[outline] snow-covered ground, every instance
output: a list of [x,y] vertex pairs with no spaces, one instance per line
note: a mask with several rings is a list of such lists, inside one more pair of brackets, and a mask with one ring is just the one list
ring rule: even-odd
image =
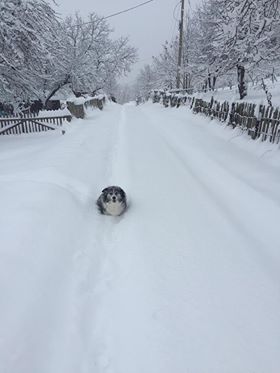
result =
[[[0,238],[0,372],[9,373],[279,373],[280,367],[280,258],[279,229],[280,207],[280,158],[278,146],[258,143],[201,116],[194,116],[187,108],[169,109],[149,103],[141,106],[108,104],[103,111],[92,111],[85,120],[75,120],[63,137],[60,132],[18,136],[4,136],[0,138]],[[98,215],[94,203],[103,187],[110,184],[119,184],[127,191],[131,205],[124,216],[116,218]]]
[[[229,87],[219,88],[214,91],[203,92],[195,94],[195,97],[202,98],[206,100],[210,101],[212,96],[213,96],[215,100],[222,102],[225,101],[232,102],[248,102],[257,104],[268,105],[266,94],[261,85],[261,81],[258,84],[252,85],[252,83],[247,83],[247,96],[241,101],[237,85],[235,85],[230,89]],[[271,95],[271,99],[273,107],[280,107],[280,77],[277,77],[277,81],[273,82],[269,79],[265,79],[265,83],[267,87],[268,91]]]

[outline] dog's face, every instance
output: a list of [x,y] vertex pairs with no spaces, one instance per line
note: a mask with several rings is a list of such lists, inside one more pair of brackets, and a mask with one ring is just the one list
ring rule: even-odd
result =
[[125,192],[119,187],[115,186],[111,186],[106,188],[102,191],[105,203],[108,203],[113,202],[111,203],[121,202],[125,200]]

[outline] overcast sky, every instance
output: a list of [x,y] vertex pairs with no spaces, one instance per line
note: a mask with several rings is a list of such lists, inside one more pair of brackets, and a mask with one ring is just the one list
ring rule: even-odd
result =
[[[151,62],[153,54],[155,56],[161,52],[161,47],[165,40],[170,40],[178,31],[178,21],[180,13],[180,0],[155,0],[150,3],[131,11],[108,19],[109,24],[114,28],[114,33],[111,37],[129,36],[130,44],[138,49],[139,61],[133,68],[133,70],[124,81],[132,81],[142,66]],[[107,16],[120,11],[130,8],[146,1],[147,0],[56,0],[58,5],[57,10],[62,16],[72,14],[78,10],[83,17],[92,12],[94,12],[101,16]],[[186,11],[190,11],[191,7],[194,10],[201,0],[185,0]]]

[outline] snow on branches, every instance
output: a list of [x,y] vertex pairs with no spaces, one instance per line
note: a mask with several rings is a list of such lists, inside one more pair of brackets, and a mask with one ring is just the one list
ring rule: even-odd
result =
[[0,24],[0,92],[1,100],[15,104],[25,101],[39,99],[46,102],[63,87],[68,85],[74,94],[87,93],[92,93],[99,89],[103,89],[114,84],[117,78],[129,71],[131,64],[135,62],[136,56],[136,49],[130,46],[127,38],[111,39],[112,30],[104,19],[93,13],[85,20],[77,14],[73,17],[68,17],[62,22],[48,3],[42,0],[0,0],[1,19]]
[[[187,17],[184,38],[184,56],[181,74],[182,78],[181,86],[188,89],[194,88],[214,90],[218,81],[230,82],[232,85],[233,73],[239,86],[240,98],[246,97],[246,83],[248,76],[252,77],[256,71],[262,74],[258,79],[263,77],[280,65],[280,5],[279,0],[205,0],[192,15]],[[154,59],[151,69],[155,72],[154,81],[161,81],[156,87],[167,88],[173,87],[176,77],[176,65],[178,50],[178,40],[176,39],[163,46],[163,52]]]
[[54,31],[57,27],[58,22],[54,11],[45,1],[1,0],[0,5],[1,20],[0,29],[0,92],[1,100],[12,101],[21,101],[30,97],[34,98],[38,98],[38,82],[44,77],[45,71],[46,61],[51,58],[47,47],[52,41],[55,36]]

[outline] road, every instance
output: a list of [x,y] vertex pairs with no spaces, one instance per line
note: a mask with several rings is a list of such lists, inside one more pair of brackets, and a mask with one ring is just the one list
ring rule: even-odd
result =
[[[91,112],[86,120],[75,121],[64,137],[57,133],[0,139],[0,202],[3,214],[0,218],[0,232],[3,244],[0,249],[0,371],[4,373],[171,373],[245,373],[278,373],[280,365],[280,280],[279,220],[280,208],[280,168],[255,155],[248,140],[248,149],[230,135],[230,130],[199,116],[194,116],[187,108],[169,109],[148,103],[140,106],[108,104],[102,112]],[[121,185],[129,196],[129,209],[122,217],[100,216],[95,207],[95,201],[103,187],[112,184]]]

